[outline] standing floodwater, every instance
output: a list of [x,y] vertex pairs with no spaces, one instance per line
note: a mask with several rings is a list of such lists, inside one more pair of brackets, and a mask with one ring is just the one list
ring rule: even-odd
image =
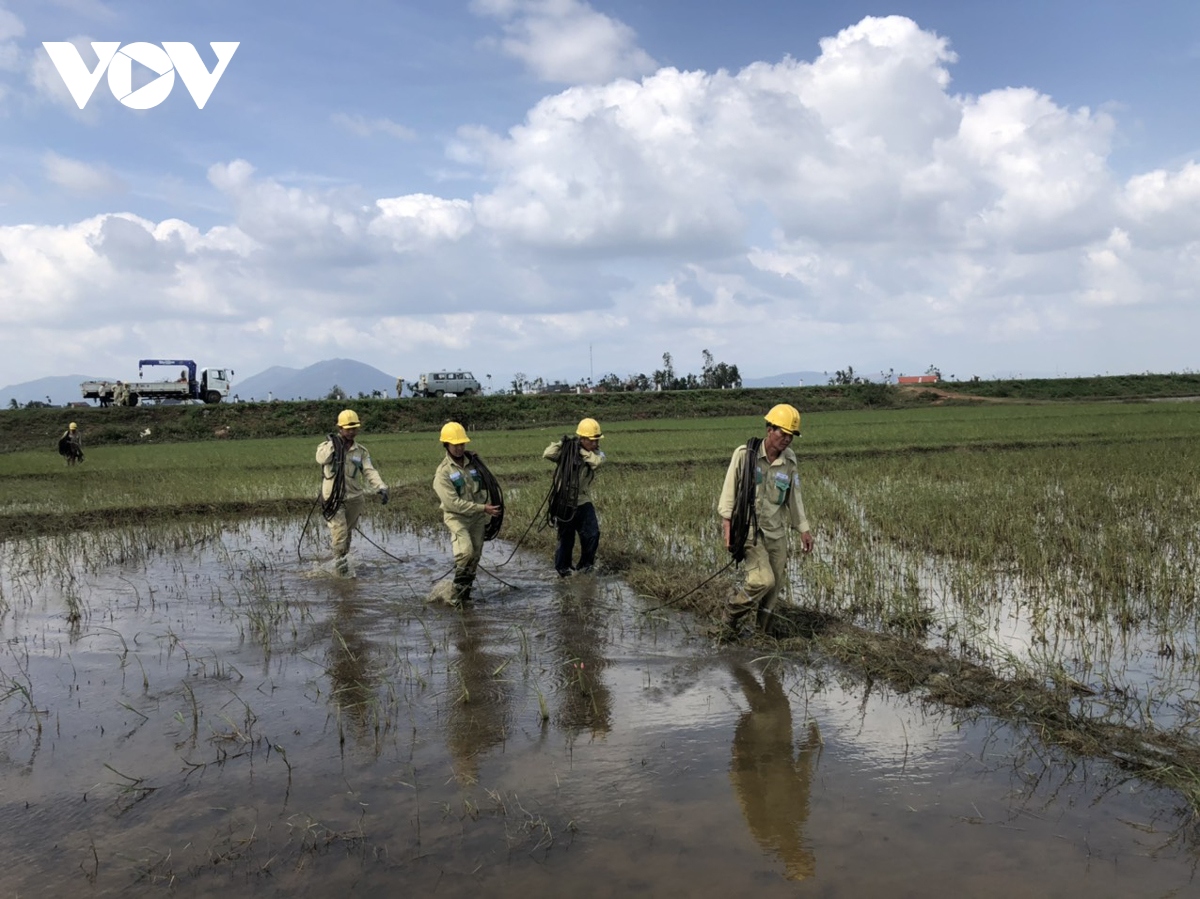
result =
[[488,543],[470,607],[461,610],[426,602],[432,582],[447,572],[450,547],[438,536],[367,532],[387,553],[357,541],[352,578],[337,577],[295,552],[299,525],[264,522],[246,526],[114,531],[2,545],[0,679],[0,893],[7,895],[251,895],[395,895],[400,890],[455,895],[796,895],[1159,895],[1191,891],[1192,861],[1175,795],[1126,780],[1104,765],[1068,764],[1007,726],[938,711],[782,656],[714,647],[675,613],[652,611],[611,575],[558,577],[544,559],[517,558],[500,568],[511,547]]

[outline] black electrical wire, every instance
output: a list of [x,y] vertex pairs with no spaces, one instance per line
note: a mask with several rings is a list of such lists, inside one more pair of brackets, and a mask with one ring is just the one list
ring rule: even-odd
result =
[[573,520],[577,510],[581,476],[584,465],[579,438],[575,436],[564,435],[547,499],[546,526],[553,526]]
[[503,524],[504,512],[504,501],[502,488],[491,471],[477,454],[466,451],[467,461],[474,467],[480,478],[483,487],[488,493],[488,504],[498,506],[501,512],[495,517],[489,517],[484,532],[484,541],[489,541],[497,536]]
[[522,544],[529,532],[537,521],[548,499],[548,495],[539,507],[535,512],[529,524],[518,540],[507,558],[495,567],[501,567],[511,561]]
[[332,483],[330,494],[322,499],[322,513],[326,521],[332,520],[344,502],[346,497],[345,464],[345,443],[337,433],[330,433],[329,438],[333,448],[333,455],[327,465],[331,466],[333,470]]
[[301,548],[314,512],[316,508],[322,505],[322,491],[318,489],[314,504],[310,507],[297,542],[297,551],[298,561],[304,561],[301,552]]
[[745,454],[735,487],[734,507],[730,520],[730,533],[729,550],[736,565],[745,559],[747,541],[757,534],[756,489],[758,452],[762,442],[761,438],[752,438],[747,441]]

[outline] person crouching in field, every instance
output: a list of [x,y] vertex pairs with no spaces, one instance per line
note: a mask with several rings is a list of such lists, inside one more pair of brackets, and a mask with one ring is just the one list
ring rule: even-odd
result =
[[322,510],[329,527],[336,569],[339,574],[347,574],[349,569],[347,557],[351,541],[351,534],[365,506],[364,482],[387,503],[389,498],[388,487],[374,467],[366,448],[355,441],[362,423],[354,410],[346,409],[338,415],[336,432],[329,435],[316,451],[316,462],[322,466]]
[[65,457],[68,467],[83,462],[84,458],[77,423],[71,422],[67,429],[58,441],[58,452]]
[[[605,460],[605,454],[598,448],[602,436],[601,429],[596,419],[584,418],[579,423],[574,437],[567,436],[550,444],[542,457],[557,464],[549,500],[548,518],[557,526],[558,542],[554,558],[554,564],[560,578],[568,576],[574,571],[585,573],[592,571],[600,540],[600,525],[591,494],[595,473]],[[576,534],[580,538],[581,550],[578,565],[572,565]]]
[[796,457],[790,446],[794,437],[799,436],[800,414],[792,405],[778,404],[766,414],[766,437],[753,439],[733,451],[718,503],[718,512],[722,520],[724,542],[736,561],[745,563],[745,585],[727,605],[723,637],[736,638],[743,617],[756,611],[758,629],[769,629],[783,583],[787,561],[787,531],[789,526],[800,531],[800,541],[804,554],[812,551],[813,539],[802,501]]
[[492,503],[477,457],[467,451],[466,446],[470,441],[463,426],[457,422],[448,422],[442,427],[439,438],[446,453],[435,471],[433,487],[442,508],[444,522],[450,532],[455,565],[451,600],[452,605],[461,606],[468,603],[482,553],[488,519],[500,517],[503,507]]

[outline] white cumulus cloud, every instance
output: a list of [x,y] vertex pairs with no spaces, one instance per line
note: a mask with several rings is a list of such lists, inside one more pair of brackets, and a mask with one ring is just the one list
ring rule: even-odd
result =
[[638,45],[635,32],[626,24],[597,11],[582,0],[474,0],[472,7],[477,13],[501,20],[504,36],[494,42],[504,53],[519,60],[540,80],[561,83],[595,83],[618,77],[635,77],[653,71],[657,63]]
[[[297,365],[358,347],[369,362],[405,358],[408,371],[470,357],[474,367],[576,376],[596,349],[596,373],[652,369],[667,349],[684,365],[704,348],[748,373],[916,362],[964,375],[1030,367],[1069,346],[1080,370],[1140,370],[1185,364],[1200,318],[1194,287],[1200,277],[1200,166],[1195,162],[1121,179],[1108,163],[1117,124],[1105,113],[1064,107],[1031,87],[955,94],[949,74],[956,58],[947,40],[895,15],[864,20],[823,41],[816,58],[756,62],[736,72],[659,69],[641,80],[580,81],[539,101],[506,130],[463,126],[448,153],[487,186],[470,196],[373,196],[352,185],[312,186],[234,158],[210,167],[207,177],[230,213],[212,226],[115,212],[68,224],[0,226],[0,358],[12,367],[34,364],[43,354],[25,335],[61,333],[65,345],[77,345],[82,323],[101,308],[106,325],[125,322],[93,347],[114,357],[185,332],[204,313],[186,342],[246,371],[261,360]],[[582,3],[480,0],[475,9],[512,24],[534,15],[591,15]],[[94,173],[57,158],[58,181],[84,187]]]

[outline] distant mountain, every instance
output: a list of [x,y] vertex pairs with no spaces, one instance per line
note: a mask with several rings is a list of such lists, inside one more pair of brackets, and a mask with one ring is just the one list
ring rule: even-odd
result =
[[743,379],[743,387],[750,388],[805,386],[822,386],[827,384],[833,375],[822,372],[808,371],[800,371],[759,378]]
[[79,385],[86,380],[105,380],[116,381],[115,377],[98,377],[83,375],[64,375],[48,377],[0,388],[0,407],[8,408],[14,398],[21,407],[30,401],[47,402],[48,397],[51,405],[62,406],[72,402],[84,402]]
[[376,390],[388,397],[395,397],[396,376],[385,373],[369,365],[348,359],[334,359],[319,362],[302,369],[275,366],[243,380],[234,380],[231,393],[243,401],[264,400],[322,399],[337,385],[351,398],[357,397],[360,393],[369,396]]

